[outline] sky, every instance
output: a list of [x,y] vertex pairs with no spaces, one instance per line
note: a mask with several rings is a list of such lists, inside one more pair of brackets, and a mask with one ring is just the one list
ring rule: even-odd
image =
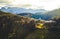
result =
[[0,7],[8,6],[13,7],[17,7],[30,9],[43,9],[48,10],[52,10],[60,8],[60,0],[0,0]]

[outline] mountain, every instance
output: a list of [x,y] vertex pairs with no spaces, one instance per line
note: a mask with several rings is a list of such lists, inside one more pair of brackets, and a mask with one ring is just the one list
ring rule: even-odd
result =
[[37,19],[41,18],[41,15],[43,14],[36,15],[38,14],[26,13],[19,13],[21,14],[17,14],[19,15],[31,18]]
[[[35,19],[29,18],[22,16],[14,14],[4,12],[0,11],[0,39],[58,39],[56,38],[60,39],[60,18],[55,20],[56,19],[52,19],[58,22],[56,23],[45,23],[44,20],[41,20],[35,21]],[[38,28],[39,26],[40,28]],[[41,27],[42,27],[43,28],[41,28]]]
[[48,20],[52,17],[45,14],[35,13],[36,14],[30,13],[19,13],[21,14],[16,14],[19,15],[27,17],[36,19],[41,20],[42,19],[44,20]]
[[42,13],[47,11],[43,9],[35,9],[37,10],[29,9],[22,8],[14,7],[1,7],[0,11],[1,10],[5,12],[16,13],[36,13],[41,12]]
[[[38,29],[36,28],[37,24],[39,22],[35,21],[35,19],[29,18],[23,16],[15,15],[16,14],[6,13],[6,12],[2,12],[2,11],[0,11],[0,35],[1,36],[0,39],[31,39],[31,38],[28,37],[32,35],[32,37],[34,37],[34,39],[38,38],[38,39],[41,39],[43,35],[45,37],[47,36],[45,35],[47,30],[44,30],[44,29]],[[33,35],[32,35],[33,32]],[[30,34],[31,34],[31,35]],[[33,39],[33,38],[32,39]]]
[[4,12],[0,11],[0,37],[1,35],[0,39],[16,39],[14,38],[19,39],[24,39],[28,34],[32,32],[36,29],[35,26],[35,20],[33,19],[21,16],[20,16],[13,14],[9,13],[11,14],[8,13],[8,14]]
[[36,13],[35,14],[29,13],[21,13],[16,15],[19,15],[27,17],[36,19],[41,20],[41,19],[46,20],[50,19],[50,16],[44,14]]
[[47,20],[51,20],[50,19],[55,17],[56,16],[60,16],[60,8],[52,11],[44,12],[44,14],[40,14],[38,13],[36,14],[40,15],[41,19]]
[[60,8],[55,10],[47,12],[46,11],[46,15],[53,17],[56,16],[60,16]]
[[33,17],[30,17],[34,14],[31,13],[21,13],[16,15],[19,15],[31,18]]
[[58,9],[56,9],[52,11],[44,12],[44,14],[36,13],[35,14],[35,15],[39,15],[37,16],[41,18],[41,19],[48,20],[57,16],[60,16],[60,8]]

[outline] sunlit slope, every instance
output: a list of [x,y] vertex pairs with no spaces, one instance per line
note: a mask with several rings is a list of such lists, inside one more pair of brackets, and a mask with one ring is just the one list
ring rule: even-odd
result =
[[60,8],[55,10],[47,12],[46,14],[52,16],[58,16],[59,15],[60,17]]

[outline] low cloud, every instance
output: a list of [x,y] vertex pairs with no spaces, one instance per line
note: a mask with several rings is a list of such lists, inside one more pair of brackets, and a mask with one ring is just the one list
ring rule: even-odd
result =
[[8,6],[17,7],[30,8],[34,9],[39,8],[43,8],[47,10],[52,10],[58,8],[60,8],[60,0],[0,0],[0,7],[3,6]]

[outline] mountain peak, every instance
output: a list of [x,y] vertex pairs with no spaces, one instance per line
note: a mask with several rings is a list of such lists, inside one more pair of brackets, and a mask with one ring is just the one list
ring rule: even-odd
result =
[[1,10],[5,12],[16,13],[14,14],[19,13],[27,13],[25,12],[32,13],[42,12],[46,12],[46,10],[42,9],[34,9],[36,10],[30,9],[23,8],[13,7],[1,7]]

